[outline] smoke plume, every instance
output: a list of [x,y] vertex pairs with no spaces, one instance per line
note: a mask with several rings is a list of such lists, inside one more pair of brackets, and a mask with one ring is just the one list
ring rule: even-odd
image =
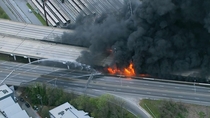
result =
[[113,64],[116,64],[120,68],[128,66],[130,62],[133,62],[136,73],[161,74],[168,74],[174,72],[186,71],[192,69],[200,69],[203,75],[206,75],[210,68],[210,6],[210,0],[143,0],[142,2],[136,1],[131,4],[129,2],[118,12],[111,14],[103,14],[99,17],[97,16],[86,18],[78,18],[77,23],[68,27],[68,28],[76,30],[74,34],[64,34],[62,37],[62,42],[88,47],[90,51],[88,52],[84,52],[83,56],[78,59],[80,62],[88,64],[93,64],[100,54],[113,55]]

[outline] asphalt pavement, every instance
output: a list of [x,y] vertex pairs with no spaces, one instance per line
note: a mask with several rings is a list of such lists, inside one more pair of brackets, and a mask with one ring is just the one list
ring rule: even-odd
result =
[[16,4],[21,10],[23,13],[24,15],[25,13],[25,17],[27,17],[30,21],[32,24],[37,25],[43,25],[39,20],[34,14],[29,12],[29,9],[27,5],[26,6],[27,2],[30,2],[30,0],[13,0]]
[[2,8],[6,13],[12,21],[22,22],[27,23],[38,25],[42,25],[42,24],[39,20],[34,14],[29,12],[29,9],[27,5],[26,5],[28,1],[29,0],[0,0],[0,5]]
[[[109,76],[100,76],[100,73],[95,77],[91,80],[89,84],[87,84],[90,73],[85,72],[81,71],[72,70],[68,70],[60,68],[53,68],[37,65],[33,65],[27,64],[23,66],[18,63],[12,63],[8,62],[0,61],[0,78],[4,78],[6,76],[10,73],[14,67],[20,67],[15,72],[11,74],[5,82],[8,84],[14,84],[19,83],[19,85],[22,83],[30,83],[30,81],[36,81],[43,82],[51,84],[54,86],[60,87],[66,89],[83,93],[88,91],[90,94],[93,93],[97,94],[98,93],[106,93],[115,95],[120,96],[123,98],[129,97],[130,98],[136,98],[159,99],[172,99],[176,101],[201,105],[210,106],[210,88],[206,87],[198,86],[198,83],[190,85],[170,83],[166,83],[154,81],[150,81],[142,79],[138,79],[124,78]],[[144,116],[145,114],[137,112],[136,107],[134,108],[129,107],[136,115],[140,115]]]

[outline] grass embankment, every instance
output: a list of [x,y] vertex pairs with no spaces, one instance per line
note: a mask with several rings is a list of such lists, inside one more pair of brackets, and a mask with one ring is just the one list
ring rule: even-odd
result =
[[46,26],[46,22],[41,15],[37,13],[29,3],[25,4],[29,7],[28,8],[32,10],[32,11],[35,15],[40,21],[42,24]]
[[0,7],[0,18],[6,19],[10,19],[3,9]]
[[175,102],[170,100],[150,100],[144,99],[140,101],[140,106],[144,108],[152,117],[157,118],[210,118],[210,107],[197,105],[187,104],[179,102]]

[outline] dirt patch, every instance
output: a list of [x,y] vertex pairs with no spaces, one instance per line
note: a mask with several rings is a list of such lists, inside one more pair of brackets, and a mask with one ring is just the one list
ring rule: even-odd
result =
[[210,107],[208,106],[202,106],[198,105],[186,104],[188,111],[188,117],[186,118],[210,118]]
[[[174,117],[179,118],[210,118],[210,106],[204,106],[191,104],[176,102],[172,101],[169,103],[174,103],[171,106],[163,107],[163,102],[166,103],[166,101],[160,100],[156,100],[144,99],[140,101],[140,106],[146,110],[151,116],[155,116],[157,118],[162,118],[161,115],[161,110],[165,109],[166,112],[163,113],[166,113],[165,118],[171,118],[170,116],[166,116],[171,112],[173,115],[173,113],[181,110],[182,112],[182,107],[184,107],[186,108],[186,112],[182,116],[178,115],[173,117],[176,118]],[[178,103],[180,107],[174,107],[178,105]],[[168,109],[169,107],[175,109]],[[181,111],[180,113],[182,113]],[[168,110],[170,111],[167,111]]]

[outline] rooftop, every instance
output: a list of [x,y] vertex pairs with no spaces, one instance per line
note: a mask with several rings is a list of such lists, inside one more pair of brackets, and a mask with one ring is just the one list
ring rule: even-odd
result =
[[88,112],[87,114],[86,112],[75,109],[74,107],[67,102],[49,111],[51,115],[52,115],[56,118],[90,118],[92,117],[88,116]]
[[2,98],[14,92],[6,85],[4,84],[0,86],[0,98]]

